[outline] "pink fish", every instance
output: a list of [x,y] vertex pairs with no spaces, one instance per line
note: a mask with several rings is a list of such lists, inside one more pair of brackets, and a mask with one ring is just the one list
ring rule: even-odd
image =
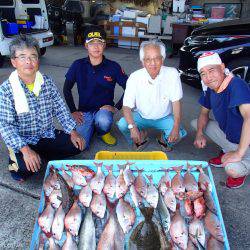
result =
[[194,212],[193,204],[191,200],[189,199],[185,199],[184,204],[184,206],[187,216],[192,216]]
[[177,202],[176,203],[176,198],[172,189],[170,188],[165,192],[165,196],[164,194],[163,199],[167,207],[173,212],[177,211],[176,210],[176,206]]
[[50,182],[51,186],[55,189],[60,189],[60,184],[57,178],[57,176],[55,170],[53,166],[51,166],[50,169],[50,173],[46,180]]
[[166,191],[171,185],[171,180],[169,174],[169,169],[166,169],[162,168],[162,171],[166,172],[164,173],[166,174],[162,176],[158,184],[159,190],[163,196],[164,196],[164,195]]
[[121,227],[119,223],[114,209],[116,205],[117,204],[110,204],[108,200],[109,216],[108,220],[107,222],[102,233],[97,246],[97,250],[111,250],[118,249],[116,250],[122,249],[120,250],[124,249],[125,240],[125,236]]
[[77,250],[78,248],[76,243],[73,239],[72,235],[68,232],[67,231],[66,236],[67,234],[66,239],[62,248],[62,250]]
[[183,166],[178,166],[180,167],[172,167],[173,170],[176,171],[176,175],[173,178],[171,182],[171,186],[173,190],[174,193],[178,199],[182,199],[182,197],[185,191],[185,188],[183,182],[183,178],[181,174],[181,173]]
[[116,191],[116,179],[114,175],[113,174],[113,165],[109,165],[111,166],[105,166],[109,173],[108,174],[106,177],[104,184],[104,186],[103,190],[104,194],[106,194],[107,197],[112,199],[113,198]]
[[51,237],[49,239],[49,249],[54,250],[59,250],[62,248],[57,244],[56,244],[54,239],[55,238]]
[[188,229],[183,217],[180,214],[179,208],[171,221],[170,230],[170,235],[175,244],[182,249],[186,249],[187,248],[188,240]]
[[38,219],[38,223],[43,232],[45,233],[47,237],[50,237],[51,235],[50,230],[51,232],[51,227],[53,222],[55,210],[53,208],[50,203],[47,203],[46,207],[42,213],[39,217]]
[[90,181],[90,186],[92,190],[95,194],[101,194],[103,187],[104,187],[105,177],[103,173],[101,168],[103,163],[96,163],[94,162],[95,166],[96,164],[97,170],[96,174]]
[[56,190],[56,189],[50,194],[49,199],[50,204],[51,202],[52,207],[57,209],[60,205],[61,204],[62,196],[61,190]]
[[75,165],[69,166],[71,165],[66,165],[71,171],[72,172],[76,172],[83,177],[84,177],[84,179],[88,182],[94,177],[95,173],[92,169],[86,166],[82,165]]
[[123,198],[120,198],[116,208],[116,212],[118,220],[125,234],[129,232],[133,226],[135,221],[135,217],[136,217],[135,213],[133,209],[128,202],[124,201]]
[[[191,241],[196,245],[194,246],[199,247],[199,243],[205,248],[205,244],[206,238],[204,226],[201,220],[199,219],[195,216],[194,218],[189,225],[189,234]],[[198,240],[199,242],[197,242]]]
[[90,207],[93,213],[99,217],[100,218],[104,218],[105,213],[106,209],[106,198],[103,193],[99,194],[94,194],[91,202]]
[[200,219],[204,217],[205,216],[206,208],[205,201],[203,197],[201,197],[197,199],[194,202],[194,210],[196,217]]
[[118,199],[122,197],[127,193],[128,189],[128,187],[125,181],[123,171],[124,173],[124,167],[123,165],[119,165],[120,172],[116,180],[116,196]]
[[193,167],[194,166],[192,166],[187,163],[187,171],[184,176],[183,181],[183,183],[187,192],[190,191],[198,191],[198,184],[195,179],[193,175],[192,173],[191,175],[191,171]]
[[207,206],[209,210],[215,214],[217,214],[217,212],[213,199],[212,194],[208,188],[204,193],[204,200],[205,198],[206,206]]
[[158,203],[159,197],[159,195],[158,191],[153,182],[153,176],[151,175],[146,175],[150,183],[147,189],[147,193],[146,200],[149,204],[151,206],[154,208],[156,208]]
[[61,205],[57,210],[55,214],[55,216],[52,225],[51,232],[52,230],[52,235],[56,240],[60,241],[64,229],[64,225],[65,213]]
[[82,187],[82,188],[79,194],[79,200],[85,207],[89,207],[90,205],[90,203],[92,199],[92,190],[89,185],[88,183],[86,186]]
[[219,241],[212,236],[210,236],[207,243],[207,249],[210,250],[224,250],[224,243],[223,243],[220,241]]
[[189,239],[188,241],[187,250],[197,250],[196,246],[195,246],[191,240]]
[[135,178],[132,171],[131,172],[130,166],[134,164],[134,163],[127,162],[125,165],[125,168],[123,174],[124,174],[124,178],[125,182],[128,187],[134,183],[135,179]]
[[78,204],[78,202],[79,201],[75,200],[72,206],[66,216],[64,221],[65,227],[73,236],[77,236],[80,226],[82,218],[82,213],[81,209]]
[[210,189],[208,190],[212,191],[212,187],[209,177],[205,174],[203,170],[202,165],[198,165],[196,166],[197,168],[200,172],[199,176],[198,181],[199,186],[202,191],[206,191],[206,189]]
[[134,185],[131,185],[130,187],[130,191],[131,197],[136,207],[139,207],[142,203],[142,198],[140,194],[138,193],[137,192]]
[[220,222],[217,216],[208,210],[207,211],[206,215],[204,219],[205,223],[205,225],[210,234],[219,241],[224,242],[223,232],[221,227]]
[[146,198],[147,194],[147,184],[146,180],[142,174],[143,170],[144,169],[138,169],[137,167],[138,175],[135,180],[134,185],[136,189],[137,192],[144,198]]

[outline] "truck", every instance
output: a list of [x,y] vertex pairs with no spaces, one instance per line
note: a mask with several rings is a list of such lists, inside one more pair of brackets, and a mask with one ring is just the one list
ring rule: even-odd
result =
[[48,17],[46,7],[45,0],[1,0],[0,3],[0,67],[3,67],[4,59],[10,55],[9,46],[12,40],[19,35],[29,35],[38,40],[40,50],[40,54],[44,55],[47,47],[53,45],[54,41],[53,34],[49,27]]

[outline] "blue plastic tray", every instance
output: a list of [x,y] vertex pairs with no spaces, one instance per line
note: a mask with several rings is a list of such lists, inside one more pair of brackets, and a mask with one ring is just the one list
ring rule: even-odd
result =
[[[145,173],[149,174],[153,173],[153,179],[155,183],[158,183],[162,175],[162,167],[166,168],[170,168],[174,166],[179,166],[183,165],[185,167],[182,169],[186,169],[187,161],[185,160],[132,160],[129,162],[136,162],[131,167],[132,170],[136,170],[135,165],[140,169],[143,168]],[[103,166],[113,164],[113,174],[118,177],[119,171],[117,164],[124,164],[128,161],[122,160],[63,160],[61,161],[51,161],[48,163],[44,179],[45,180],[49,173],[49,169],[52,164],[56,168],[60,168],[67,165],[86,165],[95,171],[97,169],[93,162],[103,162]],[[213,177],[212,172],[207,162],[201,161],[189,161],[187,162],[191,165],[199,165],[201,164],[203,168],[207,168],[209,177],[212,185],[212,194],[215,205],[217,210],[217,214],[220,221],[224,236],[224,250],[230,250],[230,248],[227,236],[223,219],[221,211]],[[38,220],[36,218],[34,229],[30,246],[30,250],[38,249],[36,248],[39,243],[39,235],[41,230],[38,224]],[[45,202],[45,198],[43,188],[42,190],[38,212],[39,214],[43,212]],[[170,171],[169,174],[172,179],[176,172],[174,171]],[[193,174],[197,180],[198,178],[198,172],[194,170]],[[102,171],[107,175],[108,173],[105,167]]]

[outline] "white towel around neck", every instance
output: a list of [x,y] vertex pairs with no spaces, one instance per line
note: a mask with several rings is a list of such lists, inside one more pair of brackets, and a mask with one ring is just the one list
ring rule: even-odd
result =
[[[17,114],[25,113],[29,112],[29,107],[26,95],[25,96],[25,92],[22,86],[18,75],[17,70],[14,70],[9,77],[9,82],[10,82],[13,93],[14,102],[15,106],[15,111],[16,109]],[[38,96],[41,89],[41,87],[44,82],[44,80],[42,74],[38,71],[37,71],[35,80],[34,85],[33,93],[37,96]]]

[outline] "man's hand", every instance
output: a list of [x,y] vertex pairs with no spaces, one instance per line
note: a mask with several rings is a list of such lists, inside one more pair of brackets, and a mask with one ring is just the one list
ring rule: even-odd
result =
[[24,161],[26,166],[27,170],[33,172],[38,172],[38,171],[41,167],[41,159],[39,155],[40,154],[38,154],[28,146],[24,146],[20,151],[22,152]]
[[79,149],[81,151],[83,151],[85,147],[85,142],[83,138],[74,130],[72,130],[72,132],[70,134],[72,143],[73,143],[75,147]]
[[169,136],[168,137],[168,141],[169,143],[173,143],[177,141],[179,138],[179,129],[177,128],[173,128]]
[[72,113],[72,115],[74,119],[77,123],[79,125],[81,125],[82,124],[84,120],[83,119],[83,112],[77,111],[76,111]]
[[238,153],[240,152],[235,151],[231,151],[229,152],[224,154],[222,158],[222,166],[225,167],[228,163],[239,162],[242,160],[242,156]]
[[141,134],[137,127],[135,125],[134,128],[130,129],[130,133],[131,139],[132,139],[134,143],[139,144],[143,143],[142,142],[142,139]]
[[206,145],[207,140],[206,139],[204,135],[202,134],[197,134],[194,142],[194,146],[198,148],[204,148]]
[[103,109],[107,110],[113,113],[116,113],[117,109],[114,107],[110,105],[105,105],[101,107],[100,110]]

